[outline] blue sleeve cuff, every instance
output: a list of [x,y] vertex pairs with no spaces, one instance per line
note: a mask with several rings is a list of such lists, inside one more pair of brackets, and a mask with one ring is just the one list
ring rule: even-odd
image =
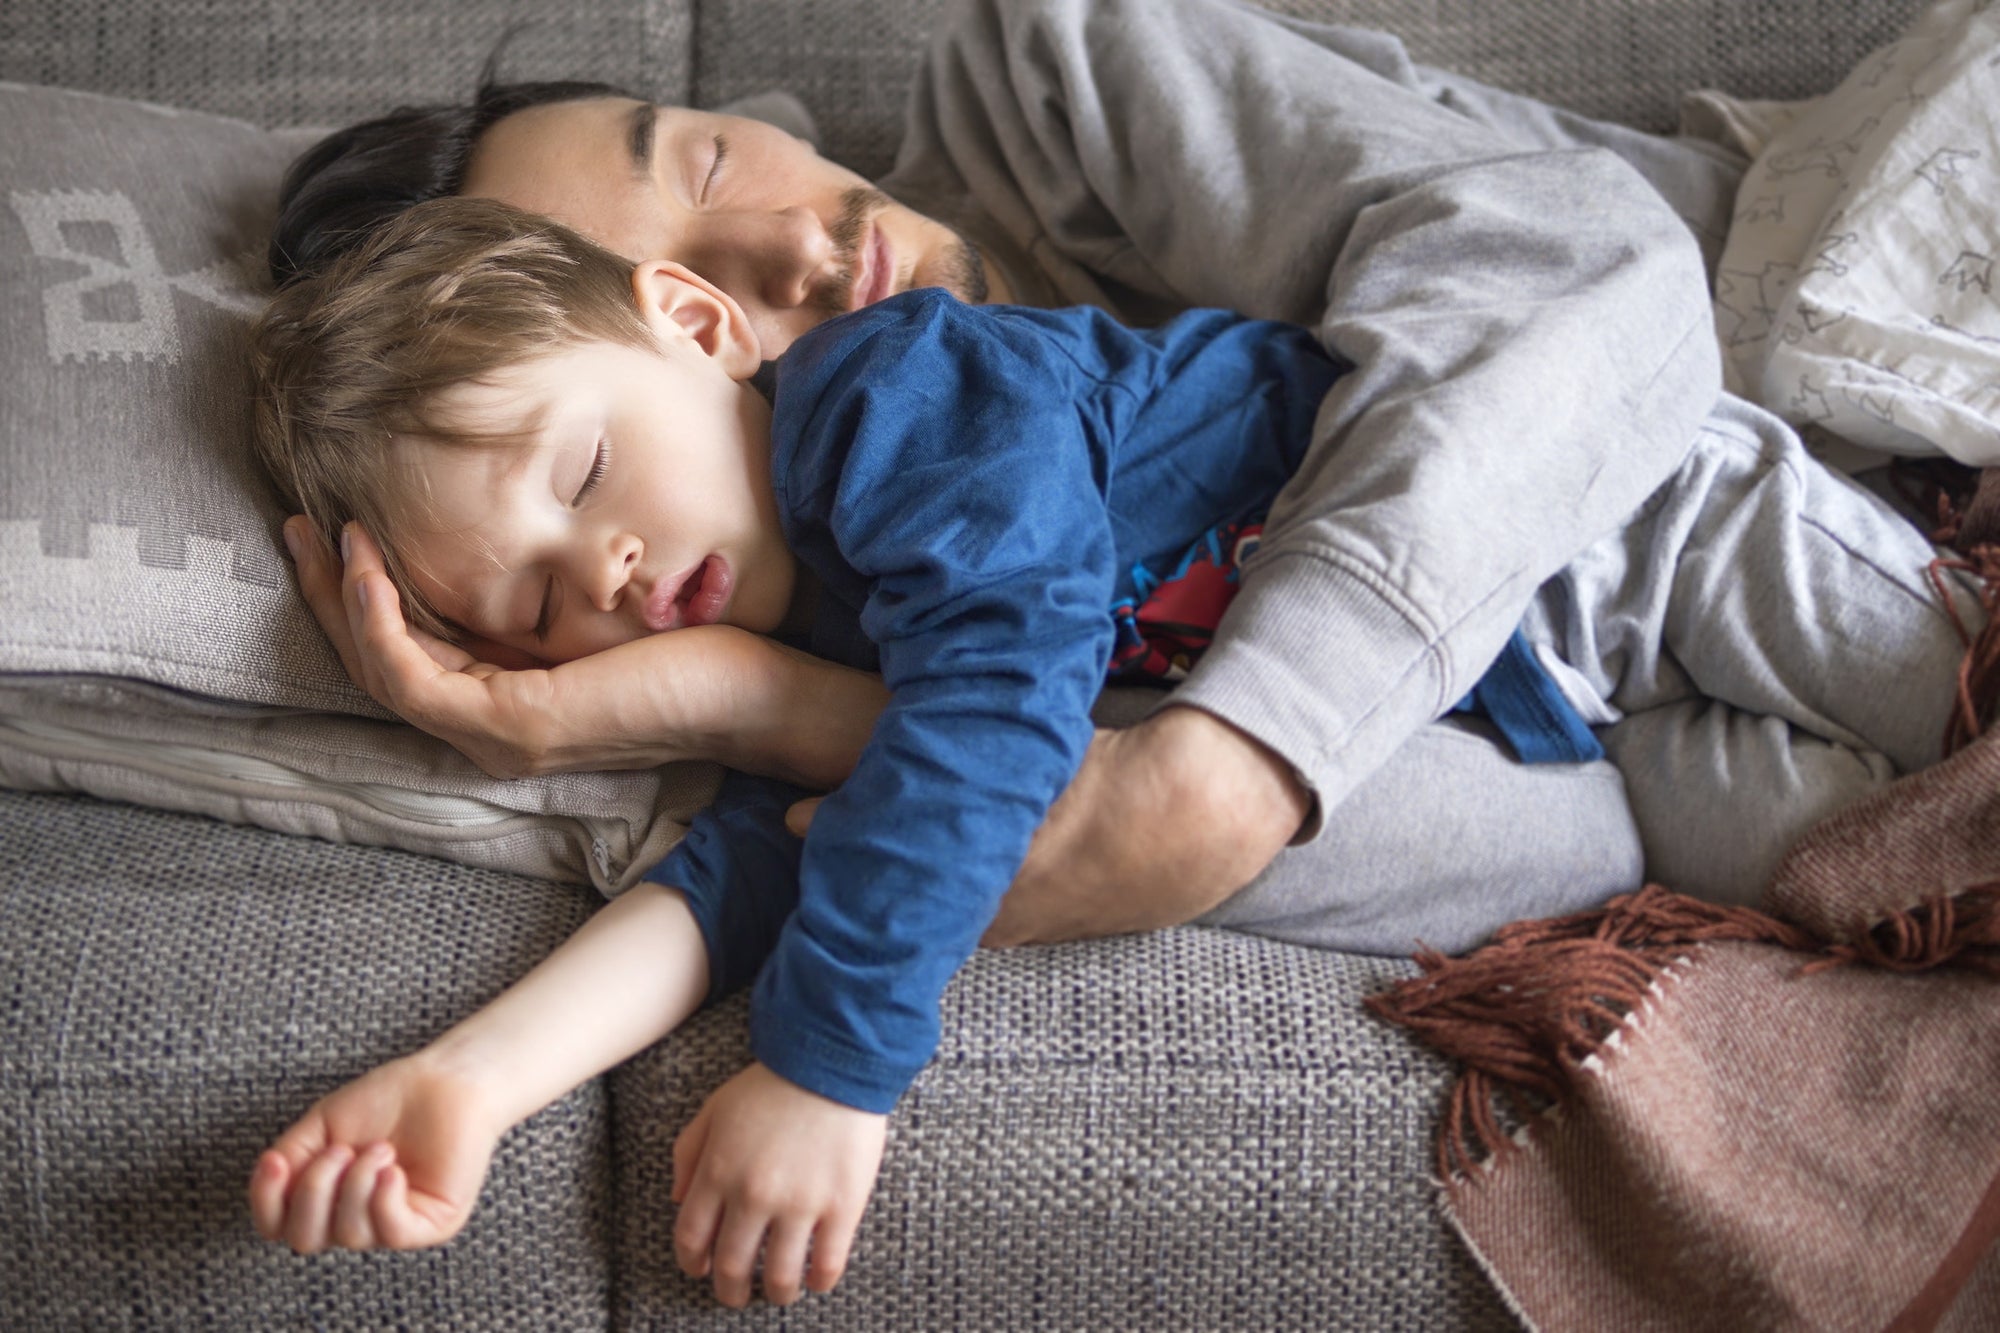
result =
[[1605,753],[1597,738],[1536,657],[1523,632],[1516,630],[1495,662],[1454,710],[1486,715],[1524,763],[1582,763],[1604,759]]
[[643,878],[677,889],[685,896],[708,948],[711,981],[708,999],[710,1003],[752,982],[770,953],[798,901],[801,842],[784,827],[785,810],[812,792],[779,781],[732,772],[727,775],[712,806],[697,817],[685,838]]
[[802,1088],[852,1108],[878,1114],[889,1114],[924,1065],[910,1066],[837,1046],[787,1023],[778,1006],[753,1004],[750,1028],[752,1055],[769,1069]]

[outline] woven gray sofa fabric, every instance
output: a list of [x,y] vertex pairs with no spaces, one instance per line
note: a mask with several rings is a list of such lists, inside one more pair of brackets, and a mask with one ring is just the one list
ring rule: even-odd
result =
[[[940,1052],[896,1109],[883,1175],[836,1300],[807,1303],[758,1327],[895,1329],[1482,1330],[1515,1326],[1432,1208],[1430,1135],[1448,1078],[1444,1065],[1362,1011],[1360,998],[1413,971],[1408,963],[1316,952],[1222,931],[1189,928],[1080,946],[978,954],[946,995]],[[613,1073],[620,1327],[660,1329],[701,1292],[661,1258],[672,1254],[672,1142],[709,1090],[747,1062],[746,1007],[739,997]]]
[[[461,0],[429,5],[387,6],[367,0],[17,0],[0,8],[0,79],[66,86],[220,112],[267,126],[339,124],[408,101],[449,99],[465,92],[491,43],[512,24],[522,25],[507,68],[523,77],[593,77],[664,99],[712,105],[779,84],[798,93],[823,127],[825,151],[871,176],[885,170],[893,154],[912,62],[945,0],[590,0],[554,11],[531,0]],[[1655,129],[1671,128],[1680,94],[1696,86],[1717,86],[1749,97],[1794,98],[1825,92],[1864,52],[1893,38],[1919,6],[1916,0],[1636,0],[1608,4],[1569,0],[1444,0],[1414,8],[1403,0],[1274,0],[1264,7],[1316,20],[1382,28],[1403,35],[1415,58],[1588,113]]]
[[530,1120],[504,1141],[472,1225],[451,1247],[418,1253],[299,1258],[254,1239],[245,1198],[250,1166],[272,1137],[324,1092],[433,1036],[517,978],[582,923],[597,900],[590,890],[481,872],[413,855],[344,847],[72,797],[0,793],[0,1183],[0,1327],[14,1330],[396,1328],[532,1333],[603,1326],[611,1286],[609,1117],[605,1084],[594,1081]]
[[0,1326],[11,1328],[292,1328],[555,1329],[684,1327],[706,1315],[733,1328],[1503,1328],[1511,1324],[1431,1207],[1428,1132],[1449,1071],[1363,1014],[1357,1001],[1410,968],[1193,928],[1079,947],[979,955],[946,997],[946,1044],[897,1113],[883,1178],[842,1291],[791,1310],[728,1316],[672,1265],[671,1143],[704,1096],[747,1060],[743,998],[705,1012],[680,1035],[534,1117],[505,1140],[468,1231],[439,1251],[302,1260],[252,1239],[243,1192],[257,1151],[320,1093],[440,1031],[529,968],[590,911],[589,891],[70,797],[0,792],[0,934],[10,963],[0,984]]

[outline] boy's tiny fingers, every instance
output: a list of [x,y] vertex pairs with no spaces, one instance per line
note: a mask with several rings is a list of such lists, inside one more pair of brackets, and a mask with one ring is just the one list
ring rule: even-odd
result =
[[336,1192],[353,1157],[352,1150],[337,1144],[320,1155],[300,1173],[290,1195],[283,1238],[299,1254],[315,1254],[326,1248],[328,1228]]
[[672,1152],[673,1184],[670,1198],[677,1204],[684,1203],[691,1187],[707,1138],[708,1118],[705,1108],[687,1125],[676,1139]]
[[734,1309],[747,1306],[752,1295],[758,1256],[763,1247],[768,1221],[763,1214],[733,1208],[725,1217],[713,1247],[712,1284],[718,1300]]
[[812,1252],[805,1283],[814,1292],[823,1294],[832,1290],[845,1272],[859,1219],[840,1215],[833,1215],[823,1219],[813,1238]]
[[371,1219],[375,1233],[381,1244],[391,1249],[410,1249],[424,1243],[411,1226],[407,1175],[401,1166],[392,1162],[382,1172],[371,1202]]
[[386,1145],[377,1144],[363,1152],[344,1175],[336,1201],[330,1239],[338,1247],[353,1250],[372,1249],[376,1242],[371,1219],[372,1198],[379,1185],[379,1177],[391,1158]]
[[687,1197],[681,1204],[674,1231],[674,1245],[677,1262],[685,1274],[698,1279],[708,1276],[711,1265],[711,1254],[720,1213],[715,1195],[709,1190],[690,1190]]
[[810,1223],[787,1218],[774,1222],[766,1246],[763,1263],[763,1284],[766,1298],[775,1304],[787,1305],[796,1301],[802,1293],[802,1282],[812,1230]]
[[268,1149],[259,1158],[253,1170],[249,1186],[249,1199],[253,1223],[262,1239],[274,1241],[281,1238],[285,1204],[285,1188],[290,1172],[283,1155]]

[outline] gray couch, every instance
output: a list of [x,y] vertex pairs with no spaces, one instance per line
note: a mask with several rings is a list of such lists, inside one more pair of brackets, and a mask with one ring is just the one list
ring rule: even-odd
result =
[[[702,1097],[746,1059],[740,1000],[537,1116],[506,1139],[471,1227],[439,1252],[299,1259],[252,1236],[242,1195],[255,1152],[321,1092],[438,1031],[514,979],[593,909],[594,891],[381,849],[340,845],[54,792],[0,792],[0,1328],[555,1329],[595,1327],[1504,1329],[1511,1321],[1433,1212],[1429,1136],[1449,1071],[1357,1006],[1408,964],[1309,951],[1203,930],[976,958],[949,995],[942,1051],[895,1116],[888,1160],[842,1289],[790,1310],[723,1311],[672,1265],[669,1148]],[[483,51],[512,19],[532,18],[511,66],[521,76],[587,75],[705,106],[780,85],[796,91],[820,121],[826,151],[872,174],[889,163],[910,66],[936,5],[929,0],[585,0],[553,18],[526,0],[387,5],[361,0],[12,0],[0,10],[0,78],[205,109],[268,125],[328,125],[467,89]],[[1911,0],[1439,0],[1289,0],[1281,9],[1400,31],[1420,58],[1584,110],[1660,129],[1682,90],[1707,84],[1772,98],[1816,93],[1907,20]]]

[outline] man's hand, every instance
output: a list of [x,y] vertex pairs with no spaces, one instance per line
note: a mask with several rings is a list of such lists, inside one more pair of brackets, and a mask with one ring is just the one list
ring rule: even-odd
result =
[[730,626],[701,626],[646,637],[569,663],[548,666],[504,645],[476,642],[477,654],[409,628],[376,546],[358,524],[348,528],[345,564],[340,564],[305,519],[294,516],[284,528],[302,591],[356,684],[407,721],[453,745],[489,775],[506,778],[565,771],[645,768],[683,758],[707,758],[809,785],[834,785],[851,769],[886,695],[874,677],[825,663]]
[[1053,942],[1159,929],[1189,921],[1227,899],[1259,874],[1296,834],[1310,810],[1312,796],[1281,757],[1233,726],[1196,707],[1168,707],[1126,730],[1098,732],[1077,777],[1053,807],[982,942],[987,948]]
[[778,1305],[793,1303],[804,1289],[829,1292],[840,1278],[879,1168],[886,1138],[887,1117],[849,1108],[801,1088],[755,1063],[717,1090],[679,1136],[674,1149],[674,1197],[680,1208],[674,1241],[679,1265],[690,1277],[711,1277],[717,1299],[737,1309],[748,1304],[761,1251],[765,1296]]
[[[1311,796],[1282,758],[1237,729],[1198,709],[1171,706],[1127,730],[1099,730],[1076,779],[1054,805],[983,939],[986,948],[1057,942],[1160,929],[1190,921],[1214,907],[1255,878],[1294,836],[1310,810]],[[788,828],[804,837],[818,802],[802,801],[787,813]]]

